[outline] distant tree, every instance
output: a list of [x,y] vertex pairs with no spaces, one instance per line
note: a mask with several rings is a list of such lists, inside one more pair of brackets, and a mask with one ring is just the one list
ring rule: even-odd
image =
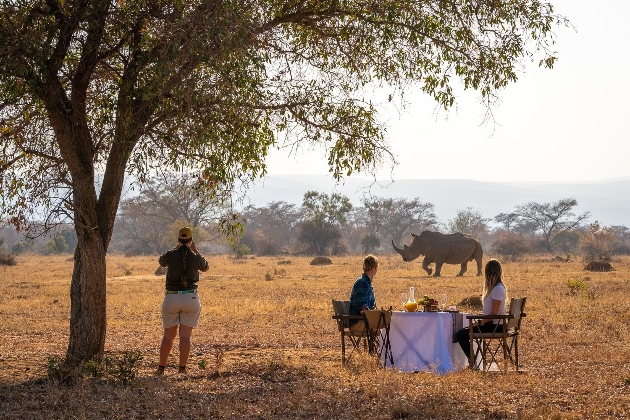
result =
[[576,199],[570,198],[559,200],[555,202],[545,203],[530,202],[516,207],[516,212],[521,219],[535,227],[536,231],[541,234],[545,247],[548,252],[552,252],[553,248],[553,239],[557,236],[572,229],[576,228],[591,215],[587,212],[577,215],[571,211],[578,204]]
[[506,231],[500,235],[492,244],[493,252],[504,257],[509,260],[517,260],[532,250],[528,240],[521,235]]
[[364,253],[366,254],[374,252],[376,249],[380,247],[381,243],[380,238],[379,238],[374,234],[370,234],[365,236],[361,239],[361,245]]
[[76,233],[74,229],[69,229],[67,228],[60,231],[59,235],[61,235],[64,239],[67,245],[67,252],[72,253],[74,252],[78,243],[78,241]]
[[59,254],[68,252],[68,245],[63,235],[58,235],[48,241],[46,245],[48,253],[55,254]]
[[218,224],[222,217],[225,217],[226,209],[212,194],[199,189],[199,184],[196,178],[186,175],[178,175],[170,173],[160,173],[144,182],[138,195],[123,201],[117,218],[114,235],[112,239],[112,249],[119,249],[125,251],[132,250],[136,253],[159,253],[172,245],[173,231],[173,224],[188,225],[192,227],[197,241],[203,239],[203,232],[214,231],[218,233]]
[[630,254],[630,229],[623,225],[613,225],[611,227],[618,241],[612,253],[619,255],[620,254],[626,255]]
[[355,253],[362,252],[364,248],[363,249],[362,241],[365,236],[373,235],[376,236],[373,230],[365,207],[361,206],[355,206],[346,214],[346,223],[341,226],[342,237],[344,237],[348,244],[350,252]]
[[295,205],[282,201],[274,201],[263,207],[247,206],[242,212],[242,216],[245,220],[242,237],[240,242],[246,244],[250,247],[252,252],[258,255],[276,255],[282,253],[289,253],[297,241],[298,233],[298,225],[302,217],[303,211]]
[[419,234],[424,229],[435,227],[437,223],[437,217],[435,216],[433,204],[421,201],[419,197],[413,199],[399,198],[385,198],[373,196],[361,199],[367,210],[372,232],[381,237],[386,237],[396,243],[400,243],[405,236],[415,231]]
[[346,223],[346,216],[352,208],[350,201],[347,197],[334,193],[330,195],[313,191],[308,191],[304,196],[302,205],[305,213],[304,217],[299,226],[300,233],[298,239],[302,243],[308,247],[308,252],[320,255],[326,255],[336,249],[338,253],[341,250],[340,243],[342,237],[340,227]]
[[595,221],[594,223],[590,224],[586,233],[582,239],[581,247],[585,254],[585,257],[590,260],[595,259],[607,261],[610,261],[612,255],[615,248],[620,242],[613,227],[602,227],[599,222]]
[[450,219],[447,223],[448,231],[451,233],[459,232],[471,235],[480,240],[485,238],[489,231],[488,224],[489,219],[483,217],[482,213],[470,207],[468,207],[464,210],[457,210],[456,218]]
[[554,249],[556,249],[561,252],[565,254],[573,254],[579,251],[580,247],[580,243],[582,239],[582,235],[578,229],[572,229],[563,232],[554,237],[552,241]]
[[512,230],[519,220],[519,215],[515,212],[511,212],[509,213],[501,213],[495,216],[494,219],[495,222],[500,224],[503,229],[508,232],[512,232]]

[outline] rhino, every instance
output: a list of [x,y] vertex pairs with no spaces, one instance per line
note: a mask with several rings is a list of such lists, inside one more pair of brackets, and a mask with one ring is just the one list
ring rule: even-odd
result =
[[404,245],[403,249],[398,248],[392,239],[392,244],[395,250],[403,257],[403,261],[411,261],[417,258],[421,255],[425,255],[422,265],[423,269],[431,276],[432,270],[429,265],[435,262],[435,272],[434,277],[439,277],[441,273],[442,264],[461,264],[461,269],[457,276],[462,276],[467,270],[467,262],[475,260],[477,263],[477,276],[482,275],[482,263],[483,251],[480,243],[476,238],[471,235],[461,233],[445,234],[429,231],[424,231],[419,235],[412,233],[413,240],[410,246]]

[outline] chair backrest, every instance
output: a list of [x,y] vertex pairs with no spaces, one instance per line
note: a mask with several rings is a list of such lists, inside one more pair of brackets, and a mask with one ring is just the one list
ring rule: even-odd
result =
[[[350,302],[349,301],[334,300],[333,298],[332,303],[334,312],[336,316],[343,315],[349,315],[349,306]],[[337,322],[339,331],[343,331],[344,329],[349,328],[348,320],[344,320],[338,319]]]
[[392,312],[393,311],[381,309],[379,310],[368,310],[364,312],[369,328],[374,331],[379,330],[386,327],[386,326],[390,325]]
[[508,321],[508,330],[512,330],[519,331],[522,317],[525,316],[524,309],[525,308],[526,296],[521,298],[512,298],[510,302],[510,315],[513,315],[513,318]]

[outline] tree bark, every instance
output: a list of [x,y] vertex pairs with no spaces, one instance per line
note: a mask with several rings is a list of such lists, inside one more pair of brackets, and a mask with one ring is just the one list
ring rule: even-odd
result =
[[71,301],[70,331],[69,342],[66,358],[67,363],[73,364],[93,359],[99,359],[103,353],[106,334],[106,265],[105,260],[106,252],[98,235],[94,232],[85,233],[86,229],[82,227],[83,235],[78,235],[79,241],[74,256],[74,268],[72,276],[70,293]]

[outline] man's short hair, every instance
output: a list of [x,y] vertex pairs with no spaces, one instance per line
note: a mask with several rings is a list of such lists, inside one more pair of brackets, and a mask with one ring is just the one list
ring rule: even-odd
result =
[[371,270],[376,267],[378,267],[378,261],[376,257],[370,254],[371,255],[366,256],[363,263],[363,271],[366,272]]

